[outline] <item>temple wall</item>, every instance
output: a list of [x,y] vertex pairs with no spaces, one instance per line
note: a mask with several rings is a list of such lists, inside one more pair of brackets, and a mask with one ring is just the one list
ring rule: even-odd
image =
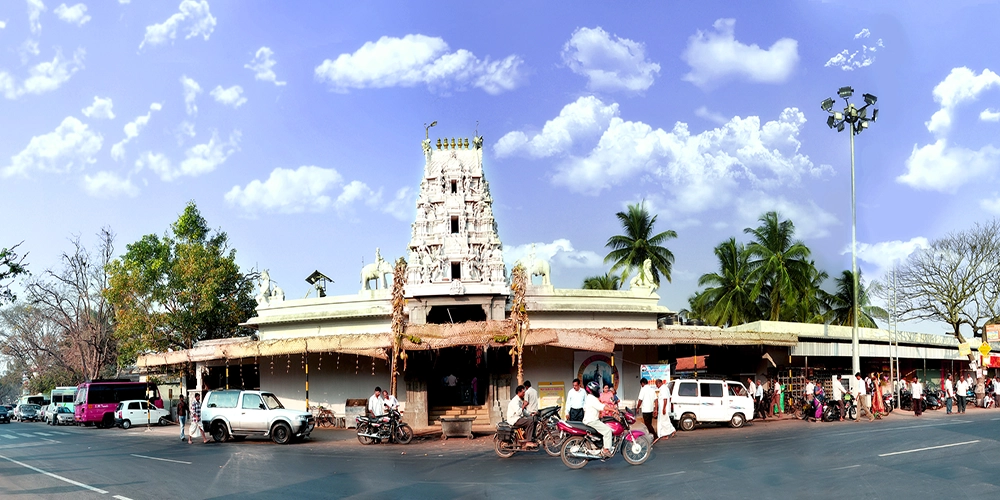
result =
[[[375,386],[388,390],[389,384],[389,368],[386,361],[369,357],[344,354],[339,355],[339,367],[337,353],[324,353],[320,363],[320,355],[312,352],[309,356],[309,404],[340,408],[345,404],[347,399],[366,399],[372,394]],[[305,375],[300,355],[292,355],[288,357],[282,356],[259,358],[260,368],[261,389],[275,393],[286,407],[297,409],[305,409]],[[401,403],[406,401],[405,385],[400,377],[397,382],[398,388],[396,396]],[[374,359],[374,376],[372,361]],[[273,359],[273,370],[271,365]]]

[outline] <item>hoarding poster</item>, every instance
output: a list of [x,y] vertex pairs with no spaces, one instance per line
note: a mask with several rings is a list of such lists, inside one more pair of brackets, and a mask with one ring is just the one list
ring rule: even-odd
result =
[[665,383],[670,381],[670,364],[650,364],[648,365],[644,364],[640,366],[640,377],[650,381],[659,380],[664,380]]
[[539,408],[544,408],[552,406],[559,406],[565,409],[565,388],[563,382],[540,382],[537,388],[539,395]]
[[988,343],[1000,343],[1000,324],[989,324],[985,326],[985,341]]
[[610,354],[582,351],[575,351],[574,356],[574,364],[577,368],[575,377],[580,379],[583,386],[593,380],[597,380],[603,386],[608,385],[618,391],[620,384],[620,375],[619,366],[623,358],[621,350]]

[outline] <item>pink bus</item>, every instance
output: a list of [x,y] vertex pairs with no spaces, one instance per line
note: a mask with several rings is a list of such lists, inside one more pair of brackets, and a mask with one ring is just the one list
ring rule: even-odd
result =
[[111,380],[96,380],[78,385],[74,400],[75,420],[78,425],[95,425],[107,428],[114,426],[114,412],[119,402],[129,400],[144,400],[151,401],[156,407],[163,408],[163,402],[158,392],[156,385],[148,385],[144,382],[135,382],[125,379],[113,379]]

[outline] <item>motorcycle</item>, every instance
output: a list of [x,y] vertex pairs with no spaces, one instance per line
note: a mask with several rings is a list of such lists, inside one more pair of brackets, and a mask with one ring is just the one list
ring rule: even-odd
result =
[[538,442],[548,455],[554,457],[560,456],[561,450],[567,436],[558,427],[560,405],[540,409],[536,426],[536,431],[535,435]]
[[[583,467],[591,460],[605,460],[610,457],[602,457],[603,439],[600,433],[591,426],[578,422],[561,421],[557,424],[560,431],[568,435],[561,451],[561,457],[564,464],[571,469],[579,469]],[[643,463],[649,458],[651,450],[649,438],[641,431],[630,430],[630,424],[635,423],[635,413],[627,407],[624,412],[620,412],[617,417],[602,417],[601,420],[611,428],[613,436],[611,457],[620,451],[627,462],[632,465],[639,465]]]
[[924,398],[924,409],[929,410],[937,410],[944,406],[944,402],[943,391],[937,390],[930,390],[925,393]]
[[384,440],[401,444],[407,444],[413,439],[413,431],[411,427],[402,421],[402,416],[396,409],[392,409],[388,414],[374,417],[360,416],[356,417],[358,439],[361,444],[367,445]]
[[891,413],[893,411],[894,407],[895,400],[894,395],[890,392],[886,392],[888,393],[883,393],[883,400],[885,409],[887,413]]
[[507,422],[502,421],[498,424],[496,433],[494,437],[494,451],[500,458],[508,458],[519,452],[534,452],[543,449],[551,456],[559,456],[560,448],[564,439],[563,433],[557,428],[559,405],[540,409],[535,419],[535,438],[531,440],[525,439],[521,429],[513,429]]

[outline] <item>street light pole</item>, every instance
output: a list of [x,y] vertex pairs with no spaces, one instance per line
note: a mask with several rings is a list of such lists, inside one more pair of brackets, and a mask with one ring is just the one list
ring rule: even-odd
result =
[[851,229],[852,239],[852,306],[853,310],[852,333],[852,373],[860,373],[859,336],[858,328],[859,318],[858,291],[859,283],[857,264],[855,165],[854,142],[854,135],[858,134],[869,126],[869,122],[875,122],[878,114],[878,109],[873,109],[870,119],[867,113],[868,107],[874,105],[877,99],[874,95],[868,94],[863,95],[866,104],[860,108],[856,108],[849,100],[855,90],[848,86],[838,89],[838,96],[845,100],[845,107],[843,112],[833,111],[834,100],[830,97],[821,102],[821,108],[830,114],[827,121],[829,127],[839,132],[849,127],[851,162],[851,199],[852,221]]

